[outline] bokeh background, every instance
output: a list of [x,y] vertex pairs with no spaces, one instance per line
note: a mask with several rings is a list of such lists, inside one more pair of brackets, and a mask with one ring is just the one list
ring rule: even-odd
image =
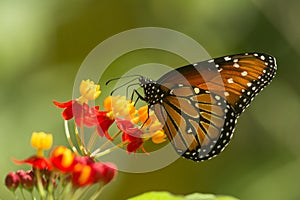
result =
[[[123,199],[151,190],[166,190],[176,194],[199,192],[232,195],[244,200],[286,199],[293,200],[300,200],[300,132],[298,127],[300,120],[300,86],[299,82],[300,70],[299,64],[300,54],[300,11],[300,2],[293,0],[226,0],[191,0],[187,1],[173,0],[160,0],[102,1],[93,0],[81,1],[36,1],[32,0],[22,1],[1,0],[0,5],[0,146],[0,179],[3,183],[6,173],[20,169],[10,161],[12,157],[22,159],[35,152],[29,145],[31,131],[44,131],[54,133],[54,144],[68,144],[63,136],[63,124],[59,110],[52,105],[52,99],[63,101],[71,98],[74,79],[81,64],[90,51],[101,42],[117,33],[133,28],[149,26],[169,28],[183,33],[195,39],[214,57],[237,53],[256,51],[269,53],[277,57],[278,73],[273,82],[256,99],[239,120],[233,141],[221,155],[207,162],[199,163],[181,159],[162,169],[154,172],[143,174],[119,173],[114,182],[103,191],[102,199],[108,200]],[[138,52],[123,61],[115,61],[118,65],[143,62],[154,62],[163,60],[175,67],[185,64],[182,60],[163,52]],[[0,198],[5,199],[12,199],[11,193],[2,185],[0,189]],[[107,79],[114,75],[107,73]]]

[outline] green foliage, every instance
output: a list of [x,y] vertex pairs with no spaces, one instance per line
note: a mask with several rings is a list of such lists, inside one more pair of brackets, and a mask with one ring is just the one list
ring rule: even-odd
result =
[[206,194],[196,193],[190,194],[186,196],[176,196],[171,194],[167,192],[148,192],[129,199],[127,200],[239,200],[237,199],[232,197],[226,196],[216,196],[212,194]]

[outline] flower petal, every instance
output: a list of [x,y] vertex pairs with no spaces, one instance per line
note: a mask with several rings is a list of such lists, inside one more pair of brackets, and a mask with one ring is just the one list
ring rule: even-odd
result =
[[41,157],[34,156],[30,157],[24,160],[17,160],[13,159],[13,161],[17,164],[28,164],[32,165],[33,168],[40,169],[40,170],[45,169],[52,170],[53,167],[52,166],[48,160],[42,157]]

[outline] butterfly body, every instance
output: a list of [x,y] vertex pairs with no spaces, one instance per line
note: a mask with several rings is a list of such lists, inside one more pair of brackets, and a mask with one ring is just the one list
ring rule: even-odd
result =
[[235,125],[239,116],[259,92],[271,81],[275,74],[277,68],[275,58],[269,55],[260,53],[251,53],[247,54],[241,54],[223,57],[197,63],[178,68],[167,73],[156,81],[142,77],[140,79],[140,85],[144,90],[144,99],[164,126],[164,130],[177,152],[184,157],[196,161],[201,161],[209,159],[219,154],[226,146],[232,137]]

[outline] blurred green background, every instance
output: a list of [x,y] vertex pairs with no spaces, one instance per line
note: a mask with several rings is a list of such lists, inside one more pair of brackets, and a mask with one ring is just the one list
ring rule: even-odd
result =
[[[298,127],[300,120],[300,86],[299,82],[300,70],[299,64],[300,46],[300,1],[290,0],[249,0],[245,1],[235,0],[191,0],[187,1],[173,0],[164,0],[98,1],[94,0],[80,1],[35,1],[31,0],[23,1],[1,0],[0,5],[0,130],[1,137],[0,144],[1,151],[0,180],[4,180],[5,175],[20,168],[11,162],[12,157],[22,159],[34,153],[28,142],[32,131],[44,131],[54,133],[55,144],[67,144],[63,134],[63,123],[60,115],[61,111],[53,106],[51,101],[55,99],[61,101],[69,100],[72,94],[73,82],[78,69],[85,58],[94,47],[109,37],[126,30],[139,27],[151,26],[169,28],[183,33],[195,39],[214,57],[237,53],[254,51],[267,52],[275,56],[278,64],[278,73],[271,85],[264,90],[240,118],[232,142],[220,156],[209,161],[201,163],[180,159],[163,169],[151,173],[141,174],[119,173],[114,182],[104,190],[102,198],[106,200],[124,199],[151,190],[165,190],[177,194],[185,194],[194,192],[224,194],[231,195],[244,200],[286,199],[293,200],[300,200],[300,132]],[[11,193],[1,185],[0,194],[1,199],[12,199]],[[178,67],[183,63],[180,59],[169,60],[171,66]],[[152,61],[141,53],[129,58]],[[170,55],[161,55],[157,54],[167,61]],[[107,74],[107,78],[113,75]]]

